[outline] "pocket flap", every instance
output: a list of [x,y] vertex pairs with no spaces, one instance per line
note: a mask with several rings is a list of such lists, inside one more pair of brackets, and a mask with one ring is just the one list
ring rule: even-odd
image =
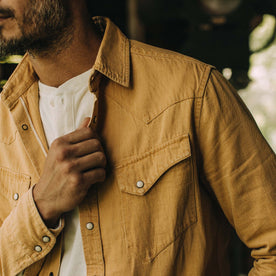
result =
[[31,181],[31,177],[27,175],[20,173],[14,172],[6,168],[0,167],[0,177],[2,193],[7,199],[12,201],[14,200],[14,196],[16,193],[19,197],[24,193],[30,188]]
[[127,193],[135,195],[143,195],[149,191],[154,184],[168,169],[191,156],[191,151],[189,139],[189,135],[182,135],[184,136],[179,136],[170,140],[156,148],[150,151],[138,156],[132,157],[126,160],[120,165],[116,167],[116,176],[119,187],[121,191]]

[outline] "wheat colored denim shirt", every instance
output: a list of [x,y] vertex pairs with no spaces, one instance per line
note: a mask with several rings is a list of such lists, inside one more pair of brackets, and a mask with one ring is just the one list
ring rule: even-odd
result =
[[[215,68],[177,53],[157,48],[135,41],[128,40],[110,20],[98,17],[93,20],[102,29],[103,37],[89,85],[91,92],[97,96],[97,104],[92,115],[92,126],[101,137],[108,160],[107,177],[105,182],[94,185],[79,208],[81,230],[88,275],[127,276],[206,276],[229,275],[228,250],[231,228],[234,227],[241,240],[251,249],[255,262],[249,275],[276,275],[276,162],[275,155],[262,136],[249,112],[235,91]],[[26,276],[41,276],[58,275],[61,252],[63,220],[58,230],[47,229],[38,212],[32,196],[32,187],[40,179],[48,149],[38,109],[38,80],[27,54],[1,92],[0,113],[0,275],[13,276],[24,270]]]

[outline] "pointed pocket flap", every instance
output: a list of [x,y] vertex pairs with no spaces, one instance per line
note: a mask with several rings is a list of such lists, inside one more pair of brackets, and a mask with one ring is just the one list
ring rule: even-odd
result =
[[191,155],[191,149],[188,134],[179,136],[170,140],[156,148],[141,155],[129,158],[116,167],[116,176],[119,188],[122,192],[141,196],[146,194],[163,174],[169,169],[178,163],[190,157]]

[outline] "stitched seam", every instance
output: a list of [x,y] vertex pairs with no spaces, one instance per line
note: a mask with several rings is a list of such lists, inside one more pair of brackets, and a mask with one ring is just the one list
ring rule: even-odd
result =
[[[34,79],[30,79],[26,84],[24,88],[23,87],[23,91],[21,94],[19,90],[15,91],[17,92],[12,93],[12,95],[7,95],[7,96],[4,100],[4,101],[6,100],[11,111],[14,108],[17,103],[18,99],[31,87],[36,80]],[[11,101],[10,99],[11,97]]]
[[[191,157],[191,154],[187,154],[189,155],[182,156],[177,158],[178,159],[170,160],[171,161],[167,165],[159,168],[160,173],[158,173],[156,177],[151,180],[150,180],[147,182],[145,182],[146,186],[147,184],[148,186],[141,190],[133,189],[127,189],[128,186],[124,185],[122,190],[120,191],[135,195],[142,196],[149,191],[162,176],[164,174],[171,168],[176,165],[183,161],[183,162],[187,160],[188,162],[188,158]],[[191,179],[191,181],[188,181],[187,184],[193,184]]]
[[[149,51],[142,48],[139,48],[131,43],[130,48],[131,46],[131,53],[135,55],[141,56],[145,56],[150,57],[154,59],[160,59],[158,58],[174,60],[191,64],[197,65],[201,65],[204,67],[214,67],[210,65],[192,58],[193,57],[189,57],[177,52],[163,53],[157,53],[154,51]],[[142,50],[146,52],[145,53],[141,53],[140,51]]]
[[5,137],[1,138],[3,137],[0,137],[0,143],[2,143],[6,145],[10,145],[16,140],[16,136],[18,132],[19,131],[15,130],[14,136],[10,136],[5,139]]
[[126,112],[130,114],[134,121],[137,121],[138,120],[142,122],[143,124],[144,122],[144,120],[140,119],[139,116],[134,116],[134,115],[130,110],[126,109],[124,105],[121,104],[114,98],[112,96],[105,93],[105,96],[112,100],[115,103],[122,109]]
[[201,65],[205,67],[211,66],[202,62],[197,62],[193,60],[191,61],[187,59],[185,59],[185,55],[183,55],[181,59],[181,57],[178,57],[172,54],[171,55],[165,54],[153,55],[134,52],[131,53],[134,55],[141,56],[145,56],[154,59],[168,59],[174,61],[182,62],[197,65]]
[[47,153],[44,147],[42,142],[39,137],[34,126],[29,113],[25,103],[23,99],[21,97],[19,98],[23,106],[25,112],[29,121],[31,128],[32,129],[36,139],[40,146],[45,157],[47,156]]
[[153,114],[150,119],[146,120],[147,125],[148,124],[150,123],[158,117],[168,109],[172,107],[177,104],[179,104],[186,101],[191,100],[193,100],[199,97],[188,97],[190,98],[186,98],[184,99],[178,100],[175,102],[167,106],[161,110]]
[[160,254],[170,246],[176,242],[176,240],[180,238],[183,234],[185,232],[197,222],[197,217],[195,220],[191,220],[190,224],[184,225],[183,229],[176,235],[174,239],[161,250],[153,257],[151,258],[149,258],[144,262],[143,263],[153,262]]
[[[108,97],[109,98],[124,110],[130,114],[136,120],[142,121],[144,123],[148,124],[150,123],[158,117],[164,112],[168,109],[175,105],[188,100],[192,100],[200,98],[200,99],[203,97],[191,97],[179,100],[173,103],[168,106],[167,106],[163,109],[153,114],[155,115],[149,117],[151,117],[150,119],[140,119],[138,115],[134,113],[130,110],[129,110],[124,106],[117,101],[115,97],[111,96],[112,95],[105,94],[107,98]],[[144,117],[148,117],[147,115],[144,115]],[[135,118],[134,116],[135,114]]]
[[129,165],[137,162],[141,160],[146,158],[146,157],[159,151],[165,148],[170,145],[174,144],[175,143],[181,138],[183,137],[188,138],[188,134],[182,135],[184,134],[177,136],[165,143],[159,146],[138,156],[133,158],[133,157],[128,161],[125,163],[121,165],[120,164],[114,167],[118,169],[125,167]]
[[[204,85],[206,86],[202,87],[201,86],[203,86],[203,81],[204,77],[202,80],[202,82],[199,89],[198,92],[201,89],[203,89],[203,92],[201,97],[199,97],[203,100],[197,104],[199,105],[198,116],[197,118],[197,114],[195,114],[196,118],[196,125],[197,123],[196,129],[198,133],[198,136],[200,136],[200,127],[201,119],[202,115],[201,117],[203,106],[203,102],[206,95],[207,87],[209,80],[211,72],[211,69],[209,73],[209,74],[206,80]],[[198,120],[198,124],[197,122]]]

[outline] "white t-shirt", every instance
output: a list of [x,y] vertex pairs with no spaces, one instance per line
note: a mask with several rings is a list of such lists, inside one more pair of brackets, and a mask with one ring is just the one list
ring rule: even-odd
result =
[[[81,123],[85,117],[91,117],[93,111],[94,101],[94,96],[89,90],[88,86],[89,78],[92,72],[91,70],[90,70],[69,80],[57,88],[48,86],[40,82],[39,83],[39,93],[40,97],[39,104],[40,113],[46,137],[49,147],[54,140],[59,137],[74,131]],[[61,263],[59,276],[86,276],[86,266],[82,242],[79,217],[79,211],[76,207],[72,212],[66,213],[65,218],[64,238]]]

